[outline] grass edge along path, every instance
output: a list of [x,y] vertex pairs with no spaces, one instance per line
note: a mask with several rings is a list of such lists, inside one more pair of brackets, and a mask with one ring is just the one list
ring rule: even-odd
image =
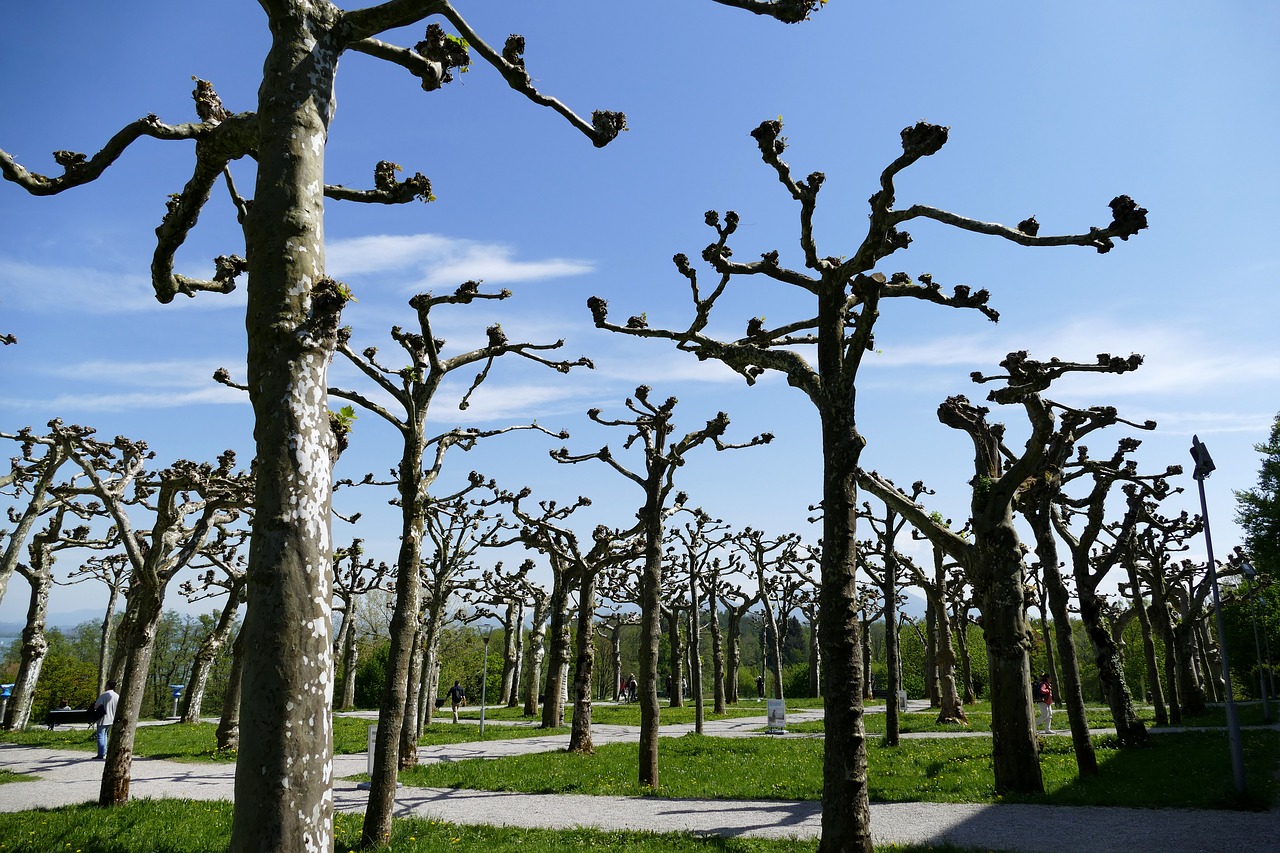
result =
[[[232,804],[183,800],[139,800],[107,810],[90,804],[56,809],[0,814],[0,853],[56,853],[63,850],[79,853],[137,853],[142,850],[169,853],[224,853],[230,836]],[[688,833],[659,833],[586,829],[556,830],[455,824],[412,818],[397,818],[387,844],[377,850],[399,853],[439,853],[443,851],[478,850],[488,853],[558,853],[565,850],[611,853],[624,849],[629,853],[792,853],[816,849],[817,840],[807,841],[705,836]],[[363,816],[357,813],[335,815],[336,853],[357,853]],[[973,849],[947,845],[892,845],[875,848],[886,853],[964,853]]]
[[[1141,808],[1266,809],[1276,798],[1280,732],[1251,730],[1244,736],[1250,795],[1242,800],[1234,791],[1226,732],[1191,732],[1161,735],[1150,748],[1120,750],[1113,735],[1094,737],[1101,773],[1096,779],[1079,780],[1069,738],[1044,739],[1040,758],[1046,786],[1045,795],[997,796],[994,791],[989,740],[981,738],[928,738],[906,741],[896,748],[870,741],[868,753],[870,796],[874,802],[952,802],[985,803],[1020,802],[1053,805],[1123,806]],[[399,774],[404,785],[534,793],[631,796],[651,794],[669,798],[818,800],[821,795],[822,739],[812,738],[760,737],[730,739],[690,735],[663,739],[659,752],[661,788],[655,793],[636,784],[637,746],[629,743],[599,746],[593,756],[557,752],[423,765]]]

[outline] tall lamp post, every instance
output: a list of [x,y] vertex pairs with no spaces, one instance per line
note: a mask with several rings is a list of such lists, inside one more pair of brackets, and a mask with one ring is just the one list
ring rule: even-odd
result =
[[481,701],[479,731],[480,735],[483,736],[485,723],[485,712],[487,677],[487,665],[489,646],[493,632],[491,628],[490,631],[483,637],[484,649],[484,656],[482,666]]
[[1230,665],[1220,599],[1204,485],[1204,480],[1216,467],[1203,443],[1193,434],[1193,443],[1190,452],[1195,464],[1193,475],[1198,484],[1204,527],[1209,577],[1211,584],[1225,682],[1227,726],[1235,787],[1242,794],[1246,792],[1246,780],[1240,727],[1237,707],[1234,700],[1230,669]]
[[[1270,720],[1269,701],[1266,674],[1263,667],[1263,659],[1257,617],[1257,598],[1255,594],[1251,603],[1251,618],[1255,640],[1255,648],[1258,665],[1258,672],[1262,702],[1264,720]],[[1250,562],[1245,559],[1240,565],[1242,572],[1251,583],[1255,580],[1257,572]]]

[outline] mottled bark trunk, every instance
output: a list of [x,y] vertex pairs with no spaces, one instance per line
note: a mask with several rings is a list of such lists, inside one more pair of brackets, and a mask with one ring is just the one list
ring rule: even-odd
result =
[[972,661],[968,641],[969,621],[966,614],[961,612],[961,608],[958,604],[953,613],[957,643],[960,653],[962,700],[963,704],[970,705],[976,703],[976,695],[973,687],[972,670]]
[[1133,706],[1132,697],[1124,677],[1123,667],[1118,646],[1102,615],[1101,608],[1102,603],[1092,589],[1080,583],[1077,577],[1077,597],[1081,618],[1094,650],[1096,664],[1104,698],[1110,709],[1121,746],[1146,746],[1149,742],[1149,735],[1145,726],[1139,718]]
[[1070,619],[1070,595],[1057,568],[1049,569],[1049,565],[1057,566],[1056,549],[1048,559],[1041,550],[1041,558],[1047,595],[1053,617],[1055,641],[1059,652],[1061,678],[1055,684],[1055,692],[1066,705],[1079,777],[1089,777],[1098,775],[1096,754],[1090,736],[1086,714],[1078,661]]
[[1197,651],[1193,625],[1188,618],[1182,618],[1172,629],[1177,659],[1177,680],[1180,707],[1189,715],[1201,714],[1206,706],[1206,696],[1197,671]]
[[1205,684],[1211,702],[1225,702],[1225,681],[1222,674],[1221,663],[1221,654],[1217,646],[1215,637],[1209,627],[1207,617],[1196,621],[1196,634]]
[[109,673],[115,616],[115,609],[118,602],[119,586],[113,583],[108,585],[109,597],[100,629],[99,654],[97,671],[98,675],[97,690],[98,695],[105,691],[105,686],[109,678]]
[[185,723],[199,723],[203,701],[210,672],[217,657],[234,627],[234,622],[240,601],[239,589],[230,593],[213,630],[201,643],[193,660],[192,667],[179,710],[180,720]]
[[131,588],[128,598],[131,630],[122,640],[126,645],[124,672],[118,691],[120,697],[115,718],[110,732],[99,796],[99,805],[110,806],[129,802],[130,774],[136,730],[141,710],[157,627],[162,614],[162,590],[136,585]]
[[622,653],[621,649],[622,631],[622,625],[617,625],[610,633],[610,649],[613,679],[614,684],[613,691],[613,701],[617,702],[622,700],[622,692],[624,688],[622,672]]
[[845,339],[845,288],[826,286],[819,293],[818,366],[823,379],[823,401],[820,408],[823,460],[823,541],[819,603],[820,644],[829,669],[824,701],[825,724],[821,836],[818,853],[849,853],[872,850],[867,771],[867,747],[863,716],[864,671],[859,618],[859,598],[856,586],[857,560],[857,486],[855,477],[864,441],[855,429],[853,375],[841,381],[845,371],[856,369],[843,363]]
[[48,644],[45,632],[49,593],[52,585],[52,578],[45,572],[22,572],[29,585],[29,601],[25,626],[21,634],[20,663],[2,725],[6,730],[21,730],[27,726],[30,717],[34,695],[41,671],[48,652]]
[[548,602],[546,598],[540,597],[535,600],[531,627],[526,649],[524,669],[524,682],[525,698],[523,716],[537,716],[539,708],[539,689],[541,685],[541,671],[544,655],[545,636],[547,628]]
[[240,631],[233,643],[231,665],[219,723],[216,730],[217,750],[238,750],[241,691],[244,655],[243,631]]
[[700,626],[701,600],[696,574],[691,571],[689,584],[690,600],[688,632],[689,678],[691,695],[695,704],[695,733],[703,734],[704,716],[704,701],[702,679],[701,635]]
[[131,631],[133,615],[128,603],[128,593],[126,589],[126,606],[116,630],[109,663],[106,670],[106,677],[103,681],[103,690],[106,682],[113,681],[120,685],[123,681],[123,674],[128,652],[126,639]]
[[584,571],[580,583],[576,638],[576,663],[574,679],[574,711],[568,752],[594,753],[591,732],[592,700],[592,684],[595,668],[594,620],[595,616],[597,575],[595,571]]
[[1131,594],[1131,600],[1139,621],[1143,646],[1144,660],[1151,699],[1154,709],[1156,726],[1167,726],[1169,722],[1168,710],[1165,705],[1154,641],[1152,624],[1142,592],[1135,566],[1130,560],[1126,566]]
[[324,152],[340,43],[328,29],[332,18],[266,3],[272,34],[258,100],[257,184],[245,228],[249,278],[247,311],[249,396],[254,409],[257,470],[252,539],[248,571],[248,606],[243,629],[245,648],[241,744],[237,769],[230,851],[327,851],[333,848],[332,763],[332,547],[330,525],[333,437],[328,425],[327,368],[333,354],[341,301],[325,290],[323,212]]
[[817,698],[823,696],[822,689],[821,651],[818,639],[818,627],[815,613],[809,620],[808,665],[809,686],[810,696]]
[[870,700],[874,698],[875,687],[873,683],[871,652],[871,638],[870,634],[871,622],[863,613],[859,616],[862,663],[864,675],[863,694],[864,700]]
[[523,601],[518,601],[516,607],[516,615],[512,629],[514,637],[513,646],[514,664],[511,679],[512,683],[510,694],[506,703],[509,708],[516,708],[521,701],[519,688],[522,682],[523,676],[524,646],[525,641],[524,624],[525,605]]
[[1173,629],[1172,612],[1169,607],[1167,596],[1167,588],[1162,575],[1157,572],[1155,577],[1151,578],[1150,588],[1152,595],[1152,603],[1149,614],[1160,634],[1164,647],[1164,659],[1165,683],[1168,688],[1166,696],[1168,707],[1170,725],[1180,725],[1182,721],[1182,703],[1179,682],[1178,652]]
[[771,599],[766,591],[763,575],[763,569],[760,569],[760,596],[765,627],[764,650],[765,656],[770,662],[770,670],[773,676],[773,699],[784,699],[781,657],[781,643],[779,629]]
[[499,701],[500,705],[514,707],[513,699],[515,688],[514,677],[517,669],[516,646],[516,637],[520,629],[517,603],[508,603],[504,611],[503,624],[503,666]]
[[968,724],[957,687],[955,675],[956,657],[952,640],[951,622],[945,597],[946,581],[943,551],[934,549],[934,584],[925,586],[924,590],[929,597],[935,617],[936,632],[938,640],[937,663],[938,675],[939,711],[937,723]]
[[940,695],[938,679],[938,664],[937,660],[938,638],[937,620],[933,602],[926,596],[925,630],[924,673],[925,693],[930,702],[930,709],[937,709],[940,705]]
[[[353,624],[351,629],[346,632],[341,648],[343,671],[343,676],[340,688],[340,707],[347,710],[353,709],[355,704],[354,699],[356,680],[356,674],[359,661],[359,647],[357,641],[357,633]],[[348,606],[348,616],[354,624],[356,605],[354,598]]]
[[416,745],[426,726],[432,723],[436,709],[435,698],[439,694],[440,644],[446,613],[447,599],[437,598],[428,606],[425,618],[420,626],[419,638],[415,646],[415,657],[411,663],[409,690],[406,702],[406,713],[413,722],[412,752],[414,756],[413,764],[406,764],[404,753],[407,743],[404,734],[401,739],[401,769],[416,765]]
[[979,597],[988,656],[989,689],[992,707],[993,759],[996,792],[1042,793],[1044,789],[1039,763],[1031,696],[1030,652],[1031,627],[1027,620],[1024,598],[1024,575],[1020,544],[1007,509],[1001,520],[989,525],[976,524],[975,537],[977,566],[972,578]]
[[726,669],[724,681],[726,690],[726,702],[736,704],[739,700],[739,686],[741,651],[741,622],[742,614],[732,607],[728,609],[726,651]]
[[723,632],[719,620],[719,607],[715,585],[716,581],[714,578],[712,584],[707,587],[707,609],[709,616],[710,643],[712,652],[713,700],[713,714],[724,716],[727,712],[726,705],[727,698],[725,681],[726,673]]
[[639,577],[640,637],[638,652],[638,666],[639,672],[637,698],[640,705],[641,719],[638,753],[638,780],[640,785],[655,789],[659,786],[658,745],[660,710],[658,695],[658,662],[661,630],[662,530],[661,507],[659,497],[663,471],[657,460],[651,460],[649,478],[645,485],[646,501],[639,514],[644,536],[643,559]]
[[672,606],[664,611],[667,621],[667,628],[670,656],[670,664],[668,678],[669,707],[680,707],[684,705],[683,698],[684,664],[685,647],[681,633],[680,608]]
[[884,615],[886,656],[888,671],[887,686],[888,692],[886,708],[886,731],[884,741],[888,746],[898,746],[900,727],[898,696],[902,689],[897,614],[897,592],[896,569],[891,559],[886,558],[884,582],[882,589],[885,600]]
[[547,632],[548,650],[546,678],[543,693],[542,728],[551,729],[563,726],[564,707],[563,698],[567,689],[565,674],[571,652],[571,640],[569,616],[569,600],[573,579],[565,575],[557,578],[553,586],[549,604],[550,624]]
[[[416,726],[416,720],[409,721],[404,714],[409,688],[410,671],[421,620],[421,575],[420,560],[423,531],[422,511],[404,511],[401,518],[402,528],[396,566],[396,595],[389,628],[389,648],[379,712],[369,796],[361,838],[362,847],[385,844],[390,836],[400,759],[402,734],[406,725]],[[406,441],[399,469],[398,490],[402,509],[419,508],[422,479],[420,462],[423,446],[419,432],[414,439]]]

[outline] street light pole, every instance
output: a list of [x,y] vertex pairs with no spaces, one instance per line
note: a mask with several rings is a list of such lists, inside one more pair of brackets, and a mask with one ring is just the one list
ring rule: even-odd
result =
[[1204,485],[1203,481],[1216,468],[1204,444],[1199,441],[1198,436],[1193,435],[1193,442],[1190,452],[1195,464],[1193,475],[1198,484],[1207,553],[1208,571],[1213,596],[1217,630],[1221,652],[1226,694],[1226,715],[1234,781],[1237,791],[1242,794],[1246,792],[1246,780],[1240,727],[1237,707],[1234,700],[1230,669],[1230,665],[1220,599]]

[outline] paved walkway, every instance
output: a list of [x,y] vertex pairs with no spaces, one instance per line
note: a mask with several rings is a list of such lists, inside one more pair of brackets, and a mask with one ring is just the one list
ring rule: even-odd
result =
[[[1280,851],[1280,816],[1276,812],[1256,813],[1021,805],[901,803],[872,805],[872,829],[876,844],[946,843],[992,850],[1068,853],[1072,851],[1179,853],[1198,851]],[[541,795],[404,787],[397,794],[397,814],[460,823],[545,827],[590,826],[608,829],[691,832],[733,836],[816,838],[820,832],[821,808],[818,802],[738,801],[568,795]],[[0,768],[39,776],[38,781],[0,785],[0,813],[96,801],[102,767],[87,754],[0,744]],[[234,766],[135,758],[131,786],[132,796],[232,800]],[[488,758],[565,748],[567,735],[422,747],[419,756],[425,762]],[[367,771],[367,755],[335,756],[335,807],[342,812],[363,812],[368,794],[344,779]],[[764,717],[708,721],[704,731],[720,736],[757,735]],[[635,742],[637,727],[593,725],[595,743]],[[663,727],[664,736],[678,736],[692,729],[691,725]],[[789,722],[822,715],[820,711],[788,713]]]

